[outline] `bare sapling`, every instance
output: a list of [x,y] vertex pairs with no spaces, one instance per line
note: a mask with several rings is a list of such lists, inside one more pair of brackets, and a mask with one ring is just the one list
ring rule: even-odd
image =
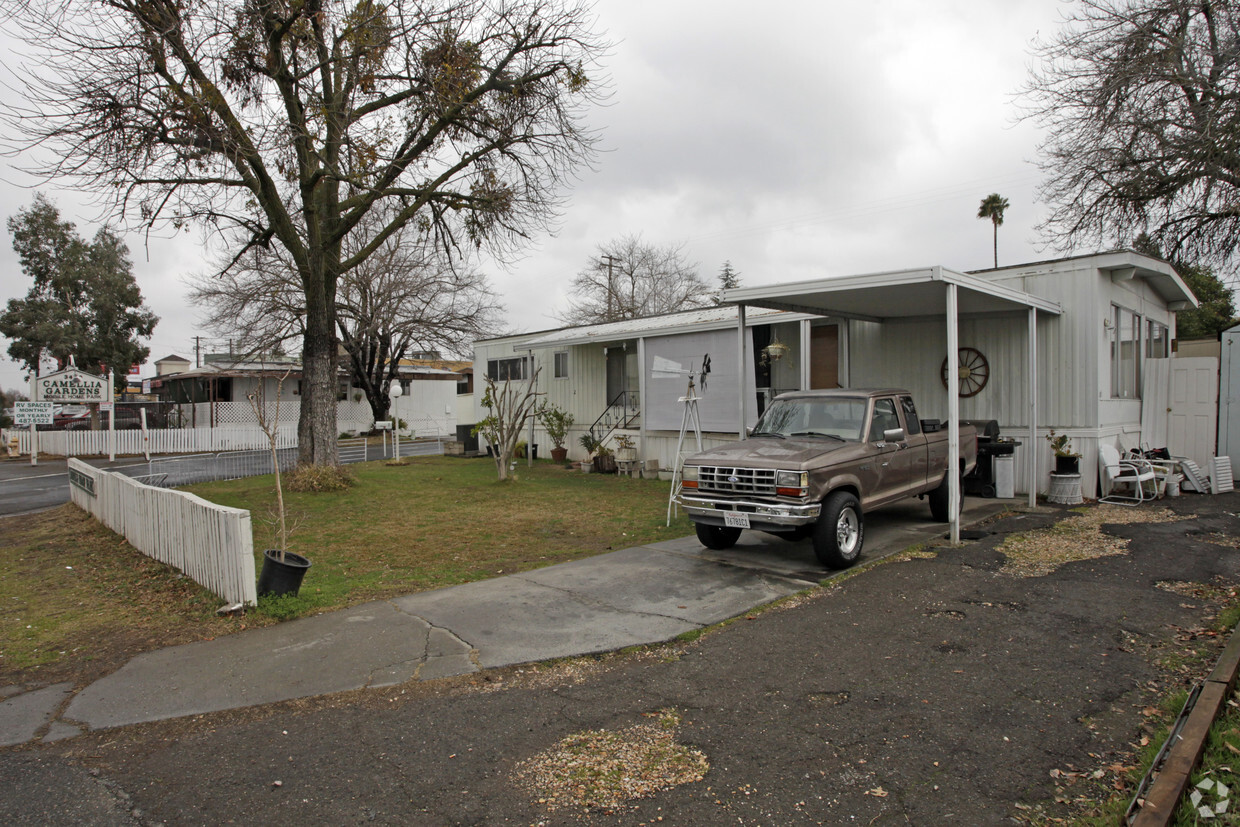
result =
[[276,513],[279,537],[278,562],[285,563],[285,553],[288,543],[288,531],[278,452],[279,414],[283,383],[291,373],[291,369],[284,372],[277,381],[274,406],[274,410],[268,415],[266,400],[266,385],[264,379],[260,378],[258,388],[246,396],[260,426],[267,439],[273,462],[276,492]]

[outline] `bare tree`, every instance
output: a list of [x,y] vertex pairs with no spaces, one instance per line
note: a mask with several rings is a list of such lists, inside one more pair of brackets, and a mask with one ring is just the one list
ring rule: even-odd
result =
[[[300,461],[332,465],[336,460],[337,293],[341,279],[375,253],[402,227],[413,220],[448,251],[484,243],[500,250],[555,221],[561,190],[578,165],[591,158],[594,136],[582,126],[586,108],[599,99],[603,86],[590,77],[606,45],[592,29],[595,17],[583,0],[46,0],[5,5],[6,30],[27,42],[33,53],[18,72],[25,102],[6,108],[9,127],[52,160],[31,170],[49,177],[68,176],[146,225],[199,223],[220,233],[241,258],[252,248],[278,245],[292,262],[304,301],[303,396],[299,426]],[[385,204],[391,215],[356,251],[345,253],[344,241],[372,211]]]
[[627,235],[599,246],[598,253],[572,281],[570,307],[559,319],[568,324],[590,324],[636,318],[711,305],[714,298],[711,287],[698,276],[696,266],[686,262],[681,246],[657,246],[645,243],[638,235]]
[[542,368],[536,368],[531,374],[528,380],[514,385],[511,380],[504,380],[502,384],[489,376],[485,378],[486,387],[481,405],[488,410],[488,415],[475,425],[472,433],[483,435],[490,446],[497,468],[498,480],[503,481],[508,479],[509,466],[517,445],[530,418],[538,415],[541,394],[535,391],[537,377]]
[[[336,326],[352,382],[363,390],[376,420],[386,420],[391,401],[385,389],[397,375],[400,361],[412,351],[440,351],[453,356],[467,354],[474,340],[495,334],[500,325],[499,304],[484,275],[464,261],[454,262],[426,238],[416,238],[410,226],[398,231],[361,264],[341,279],[336,299]],[[200,276],[192,280],[191,298],[208,309],[205,323],[220,335],[235,338],[244,352],[270,352],[286,341],[304,336],[304,297],[292,263],[276,247],[266,251],[257,248],[222,275]],[[345,247],[352,249],[353,235]],[[364,242],[364,232],[356,235]]]
[[1235,127],[1240,115],[1240,6],[1226,0],[1082,0],[1054,39],[1035,44],[1040,61],[1023,93],[1028,116],[1048,129],[1040,163],[1047,176],[1040,195],[1054,210],[1040,229],[1057,247],[1068,250],[1087,244],[1129,244],[1141,231],[1148,231],[1170,257],[1226,262],[1240,241],[1240,131]]

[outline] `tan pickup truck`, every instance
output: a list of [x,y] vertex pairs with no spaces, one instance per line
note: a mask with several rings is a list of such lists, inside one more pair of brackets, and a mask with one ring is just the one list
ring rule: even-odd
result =
[[811,536],[817,558],[828,568],[845,568],[857,561],[863,545],[865,512],[906,498],[927,496],[934,520],[949,520],[949,467],[963,476],[976,466],[978,436],[972,425],[960,427],[960,457],[948,462],[948,431],[918,418],[911,393],[897,389],[786,392],[775,399],[745,440],[699,453],[685,460],[678,502],[695,524],[698,539],[710,549],[724,549],[734,545],[743,529],[762,530],[793,541]]

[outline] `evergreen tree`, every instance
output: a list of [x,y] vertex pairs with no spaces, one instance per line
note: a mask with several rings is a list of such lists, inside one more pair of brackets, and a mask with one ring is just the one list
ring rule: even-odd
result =
[[61,220],[56,206],[39,194],[29,208],[23,208],[6,222],[24,273],[34,281],[25,299],[10,299],[0,318],[0,333],[11,340],[7,353],[32,372],[37,371],[41,352],[45,350],[63,366],[73,357],[80,368],[92,372],[105,365],[116,372],[117,389],[123,389],[129,367],[145,360],[150,352],[138,339],[150,336],[158,319],[142,302],[142,294],[134,279],[126,245],[109,229],[100,229],[89,244],[78,235],[72,223]]

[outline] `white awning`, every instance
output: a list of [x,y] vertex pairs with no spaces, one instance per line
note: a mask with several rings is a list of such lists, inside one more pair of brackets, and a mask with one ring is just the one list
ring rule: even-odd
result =
[[1041,312],[1058,315],[1063,311],[1058,304],[981,278],[936,266],[883,273],[827,278],[817,280],[732,289],[724,292],[724,303],[735,304],[828,316],[876,321],[887,319],[942,316],[948,308],[944,284],[953,284],[961,288],[958,312],[963,315],[1018,311],[1033,308]]

